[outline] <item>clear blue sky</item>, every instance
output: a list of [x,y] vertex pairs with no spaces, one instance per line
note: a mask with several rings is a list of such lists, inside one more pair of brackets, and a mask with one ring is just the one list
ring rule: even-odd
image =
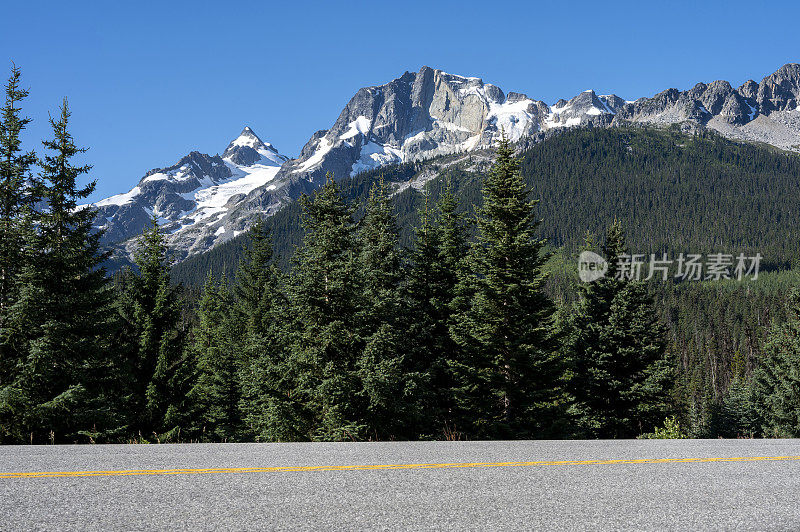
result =
[[296,156],[313,131],[329,127],[358,87],[381,84],[424,65],[478,78],[550,103],[589,88],[630,99],[653,94],[668,87],[689,88],[697,82],[726,79],[736,86],[750,78],[758,80],[788,62],[800,62],[800,1],[762,5],[750,2],[495,2],[482,1],[296,2],[9,2],[0,16],[0,72],[5,80],[12,60],[23,69],[24,84],[32,90],[25,112],[35,120],[25,138],[31,146],[47,134],[46,117],[67,95],[73,111],[73,132],[79,143],[92,148],[85,159],[95,165],[91,176],[99,181],[93,200],[130,189],[148,169],[172,164],[191,150],[217,154],[247,124],[286,155]]

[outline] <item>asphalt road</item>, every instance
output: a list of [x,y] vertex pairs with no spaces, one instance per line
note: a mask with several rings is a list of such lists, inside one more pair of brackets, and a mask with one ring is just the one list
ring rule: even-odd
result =
[[[800,440],[653,440],[649,441],[562,441],[485,442],[163,445],[0,447],[0,530],[115,530],[412,529],[696,530],[800,530]],[[353,467],[382,465],[401,466],[397,468]]]

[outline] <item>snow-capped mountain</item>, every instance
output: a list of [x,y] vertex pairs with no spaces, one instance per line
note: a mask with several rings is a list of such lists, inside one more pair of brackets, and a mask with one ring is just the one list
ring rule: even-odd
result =
[[258,216],[269,215],[304,192],[310,192],[320,185],[329,171],[338,179],[393,163],[421,160],[434,156],[490,148],[503,133],[514,142],[542,131],[589,123],[600,125],[610,124],[617,109],[626,102],[615,95],[598,96],[592,91],[584,92],[567,102],[562,100],[552,108],[543,102],[515,92],[506,93],[497,86],[483,82],[480,78],[458,76],[424,66],[417,74],[408,72],[387,84],[360,89],[345,107],[331,128],[316,132],[303,148],[299,157],[284,164],[269,186],[257,188],[225,216],[227,224],[244,227]]
[[615,95],[598,95],[589,89],[568,100],[561,99],[551,106],[521,93],[505,91],[478,78],[457,76],[425,66],[416,73],[407,72],[386,84],[359,89],[329,129],[315,132],[296,159],[287,159],[247,128],[229,145],[220,158],[193,152],[171,167],[150,171],[132,191],[99,202],[98,225],[106,228],[106,242],[123,242],[139,234],[153,213],[159,217],[169,235],[169,244],[183,257],[203,251],[246,230],[258,216],[268,216],[304,192],[311,192],[321,184],[329,171],[339,179],[392,163],[415,161],[434,156],[490,148],[503,133],[513,141],[535,142],[562,128],[588,125],[603,127],[632,123],[669,124],[689,122],[693,127],[710,127],[732,138],[765,142],[784,149],[800,150],[800,65],[788,64],[758,83],[749,80],[736,90],[726,81],[699,83],[690,90],[669,89],[649,98],[627,101]]
[[255,164],[267,165],[271,162],[271,166],[280,166],[289,159],[282,155],[274,148],[272,144],[263,142],[252,130],[250,127],[245,127],[240,136],[232,141],[223,153],[222,158],[226,161],[234,165],[241,167],[249,167]]
[[237,235],[246,228],[227,227],[217,222],[250,192],[270,182],[288,158],[280,154],[271,144],[263,142],[248,126],[229,144],[221,157],[192,152],[170,167],[150,170],[130,192],[113,196],[94,204],[99,210],[95,225],[105,230],[104,241],[108,243],[129,243],[130,239],[139,235],[155,214],[167,234],[170,246],[186,255],[203,250]]
[[519,93],[504,93],[501,89],[478,78],[457,76],[424,66],[419,72],[405,74],[385,85],[359,89],[330,129],[317,132],[304,147],[299,158],[281,169],[280,178],[299,178],[318,182],[329,170],[337,176],[345,176],[391,163],[412,161],[437,155],[490,147],[503,131],[513,142],[548,127],[559,127],[566,124],[556,120],[547,104]]

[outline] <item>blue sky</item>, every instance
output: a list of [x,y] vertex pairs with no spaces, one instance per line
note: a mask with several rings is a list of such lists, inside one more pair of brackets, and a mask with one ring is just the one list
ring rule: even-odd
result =
[[313,131],[329,127],[358,87],[381,84],[424,65],[478,78],[550,103],[589,88],[630,99],[653,94],[668,87],[689,88],[697,82],[726,79],[736,86],[750,78],[758,80],[788,62],[800,62],[799,40],[800,2],[782,2],[763,7],[751,2],[665,2],[661,3],[412,1],[396,2],[15,2],[4,7],[0,23],[0,75],[6,79],[12,60],[23,69],[24,84],[32,90],[24,111],[35,121],[26,134],[27,145],[39,147],[39,140],[47,134],[47,112],[55,112],[62,97],[68,97],[73,111],[73,132],[78,142],[90,148],[85,160],[95,165],[91,176],[99,181],[93,200],[130,189],[147,170],[172,164],[189,151],[221,152],[246,124],[285,154],[295,157]]

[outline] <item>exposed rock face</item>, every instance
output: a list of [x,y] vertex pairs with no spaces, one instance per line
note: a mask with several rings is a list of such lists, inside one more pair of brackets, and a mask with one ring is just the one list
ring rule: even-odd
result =
[[759,85],[756,97],[756,101],[759,107],[765,114],[771,111],[791,111],[797,108],[798,97],[800,96],[800,64],[787,64],[771,75],[764,78]]
[[477,78],[467,78],[424,67],[417,73],[406,73],[385,85],[360,89],[345,107],[330,129],[317,132],[304,147],[299,158],[286,165],[279,174],[279,178],[289,179],[298,178],[318,183],[328,171],[341,177],[394,162],[406,161],[489,146],[503,129],[513,141],[540,130],[549,110],[547,105],[519,93],[504,94],[502,90]]
[[689,120],[700,122],[730,137],[767,142],[782,148],[795,149],[800,143],[800,129],[795,129],[796,118],[785,113],[795,111],[800,93],[800,64],[787,64],[757,84],[750,79],[735,90],[727,81],[715,81],[708,84],[700,83],[688,91],[669,89],[651,98],[642,98],[619,109],[617,115],[617,122],[626,121],[657,123],[671,123]]
[[236,226],[226,227],[218,222],[250,192],[273,179],[284,162],[289,160],[269,144],[261,141],[250,128],[246,127],[239,136],[229,144],[222,157],[192,152],[174,165],[149,171],[131,191],[111,197],[96,203],[98,214],[94,225],[105,230],[103,241],[107,244],[117,244],[131,252],[134,241],[151,222],[154,215],[167,233],[167,241],[180,257],[204,250],[237,234],[246,228]]
[[590,123],[594,125],[606,125],[610,124],[616,112],[624,106],[625,101],[615,95],[605,96],[597,96],[593,90],[587,90],[567,101],[561,99],[553,106],[549,108],[549,113],[544,123],[546,130],[554,127],[586,125]]
[[609,125],[617,109],[625,105],[625,101],[615,95],[599,96],[589,90],[552,109],[544,103],[517,92],[504,93],[500,88],[476,78],[456,76],[424,66],[417,74],[408,72],[385,85],[362,88],[352,97],[330,129],[317,131],[304,146],[298,159],[287,162],[269,185],[254,190],[219,222],[228,227],[247,227],[258,216],[270,214],[288,202],[318,187],[330,171],[338,179],[393,163],[404,162],[489,147],[503,134],[514,142],[551,129],[584,124]]
[[287,159],[247,128],[228,146],[221,157],[192,153],[173,166],[149,172],[132,191],[99,202],[98,225],[107,228],[106,242],[123,242],[139,234],[154,213],[170,232],[169,241],[180,257],[203,251],[247,229],[257,216],[269,216],[288,202],[319,187],[328,171],[341,178],[386,165],[490,147],[502,133],[513,141],[520,141],[525,145],[544,140],[560,128],[589,125],[602,127],[632,122],[668,125],[678,123],[688,132],[707,126],[733,138],[765,142],[782,148],[800,150],[800,64],[787,64],[758,83],[750,80],[735,89],[726,81],[701,82],[685,92],[672,87],[651,97],[628,102],[615,95],[598,95],[590,89],[551,106],[517,92],[504,93],[501,89],[478,78],[456,76],[424,66],[417,74],[408,72],[384,85],[359,89],[330,128],[313,133],[296,160]]
[[103,239],[107,242],[118,242],[140,234],[149,223],[151,217],[154,213],[163,220],[177,219],[183,212],[192,210],[193,202],[187,198],[187,194],[202,187],[226,181],[232,176],[231,170],[219,156],[211,156],[192,151],[172,166],[149,171],[131,191],[108,198],[95,204],[99,211],[96,224],[106,230]]
[[743,85],[739,87],[738,92],[746,99],[754,101],[757,94],[758,88],[758,84],[752,80],[748,80]]

